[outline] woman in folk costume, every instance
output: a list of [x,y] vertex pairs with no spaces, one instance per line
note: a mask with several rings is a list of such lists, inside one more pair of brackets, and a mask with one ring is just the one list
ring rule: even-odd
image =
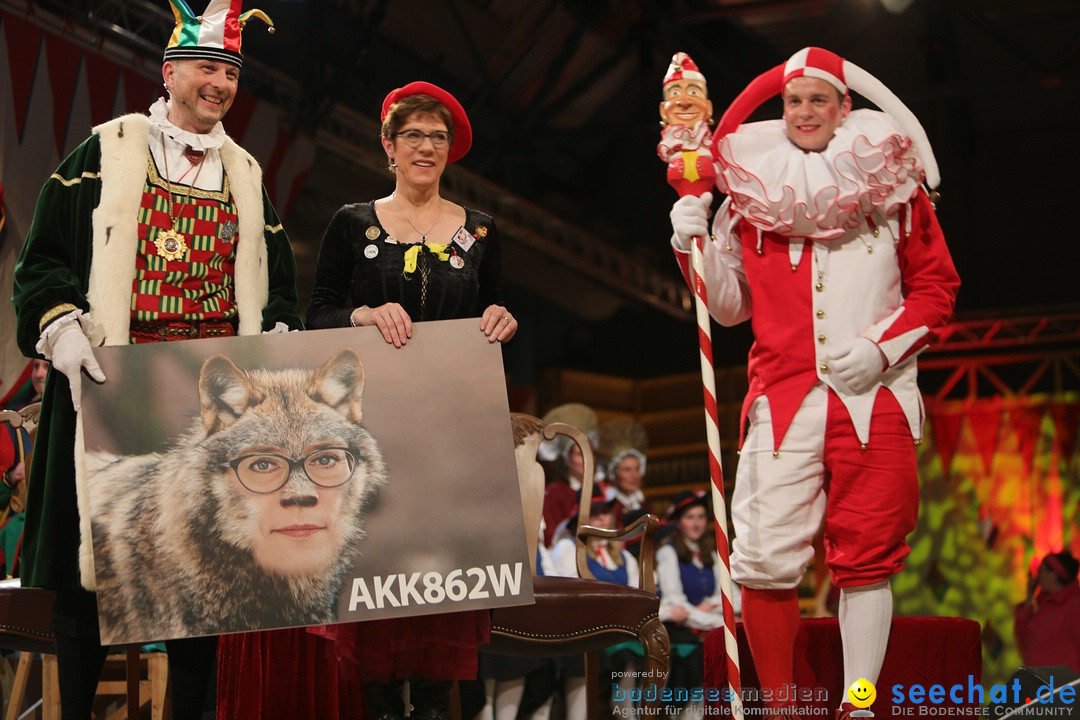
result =
[[[709,502],[705,491],[686,490],[675,494],[668,509],[665,524],[668,531],[662,545],[656,551],[657,588],[661,596],[660,617],[667,628],[671,644],[671,669],[668,682],[671,687],[701,687],[704,680],[704,661],[702,639],[710,631],[723,626],[721,596],[720,563],[716,556],[716,544],[708,528]],[[740,612],[740,597],[737,592],[733,598],[735,614]]]
[[[811,542],[824,516],[826,561],[833,583],[841,589],[839,615],[844,651],[844,688],[861,678],[877,682],[893,613],[890,578],[902,568],[918,507],[915,447],[921,438],[923,416],[915,359],[952,315],[959,280],[923,181],[934,189],[940,177],[925,133],[910,111],[881,83],[850,62],[819,48],[806,48],[756,79],[731,105],[716,128],[717,188],[728,196],[710,224],[711,194],[683,197],[672,207],[673,247],[685,274],[692,237],[705,237],[704,274],[711,315],[723,326],[751,320],[755,339],[748,362],[749,390],[743,409],[744,435],[732,504],[734,534],[731,575],[742,587],[743,620],[762,688],[778,688],[792,683],[794,642],[799,623],[796,589],[814,552]],[[783,119],[741,124],[763,101],[781,93]],[[850,87],[885,111],[851,110]]]
[[[558,435],[552,440],[543,441],[537,454],[548,473],[543,504],[543,545],[552,548],[557,538],[557,533],[577,507],[577,499],[582,487],[584,468],[584,460],[580,447],[566,436]],[[542,419],[545,424],[561,422],[581,430],[589,439],[594,451],[597,443],[598,417],[593,409],[581,403],[567,403],[555,407],[548,411]]]
[[616,527],[623,527],[625,514],[634,510],[651,511],[642,489],[646,466],[645,452],[648,447],[648,435],[640,424],[629,418],[615,418],[602,424],[598,432],[598,451],[606,463],[605,479],[602,485],[606,496],[614,500],[613,511]]

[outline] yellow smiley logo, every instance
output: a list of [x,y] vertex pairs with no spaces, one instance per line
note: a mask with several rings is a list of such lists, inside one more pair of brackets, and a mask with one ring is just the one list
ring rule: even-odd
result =
[[856,707],[862,709],[870,707],[876,699],[876,689],[874,685],[864,678],[860,678],[849,687],[847,691],[847,697],[850,703]]

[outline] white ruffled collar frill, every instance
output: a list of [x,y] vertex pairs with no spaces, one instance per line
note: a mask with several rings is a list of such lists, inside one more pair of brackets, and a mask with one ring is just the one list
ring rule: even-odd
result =
[[179,128],[168,119],[168,114],[171,102],[160,97],[150,108],[149,115],[152,125],[169,138],[196,151],[203,151],[220,148],[224,143],[227,136],[220,121],[207,133],[195,133]]
[[848,230],[859,227],[865,217],[878,210],[891,217],[911,199],[925,176],[924,169],[912,143],[883,112],[863,109],[850,113],[823,152],[804,152],[788,139],[783,119],[746,124],[720,141],[717,186],[730,197],[733,211],[761,230],[789,237],[803,237],[821,240],[840,239]]

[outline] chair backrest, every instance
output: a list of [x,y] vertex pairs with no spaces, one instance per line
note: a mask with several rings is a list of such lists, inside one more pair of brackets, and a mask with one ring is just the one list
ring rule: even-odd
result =
[[[543,506],[545,481],[544,471],[536,457],[541,441],[552,440],[561,435],[577,444],[582,454],[584,467],[581,497],[588,498],[592,496],[595,461],[591,443],[582,431],[569,424],[558,422],[546,424],[535,416],[519,413],[510,413],[515,444],[515,454],[525,525],[527,546],[534,576]],[[579,578],[594,579],[587,565],[586,543],[577,537],[576,563]],[[590,502],[580,503],[577,528],[586,527],[590,517]]]
[[518,413],[511,413],[511,420],[515,445],[515,456],[530,564],[533,576],[537,573],[536,563],[543,506],[545,483],[545,473],[537,458],[537,453],[543,438],[543,422],[534,416]]

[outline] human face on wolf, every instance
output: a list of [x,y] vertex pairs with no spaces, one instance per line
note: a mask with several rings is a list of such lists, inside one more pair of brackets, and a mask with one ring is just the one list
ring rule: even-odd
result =
[[242,487],[233,489],[250,497],[257,519],[254,529],[253,550],[256,562],[266,570],[288,576],[298,576],[325,571],[341,552],[345,534],[339,522],[344,516],[342,486],[350,481],[355,471],[355,455],[339,443],[322,443],[306,447],[302,458],[290,458],[286,449],[270,446],[257,446],[245,449],[236,461],[228,464],[233,468],[234,481]]
[[206,361],[200,379],[202,417],[212,461],[221,473],[213,491],[222,516],[229,519],[222,534],[227,542],[250,551],[256,564],[265,571],[295,579],[323,576],[355,550],[355,544],[363,535],[361,520],[379,487],[386,481],[386,466],[376,441],[361,424],[364,369],[355,351],[343,350],[316,370],[242,371],[222,355]]

